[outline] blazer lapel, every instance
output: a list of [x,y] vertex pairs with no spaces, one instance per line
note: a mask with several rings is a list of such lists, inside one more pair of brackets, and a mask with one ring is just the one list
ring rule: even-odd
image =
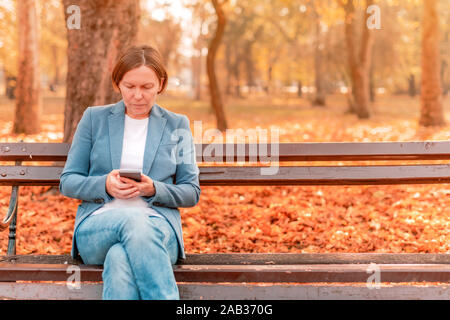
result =
[[150,114],[147,134],[143,166],[143,174],[148,175],[152,166],[153,162],[163,134],[164,129],[166,125],[167,119],[163,117],[160,109],[158,105],[154,104],[152,107]]
[[110,146],[110,150],[112,165],[112,169],[120,169],[120,164],[122,152],[124,131],[125,110],[125,106],[123,100],[120,100],[116,105],[112,107],[111,113],[108,120],[109,122],[109,132]]

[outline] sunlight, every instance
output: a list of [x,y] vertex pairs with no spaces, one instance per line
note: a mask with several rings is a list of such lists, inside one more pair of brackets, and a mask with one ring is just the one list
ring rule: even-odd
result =
[[14,9],[14,4],[12,0],[0,0],[0,7],[2,7],[10,11],[13,11]]
[[184,6],[182,0],[175,0],[168,2],[164,0],[148,0],[144,2],[144,8],[150,13],[152,18],[159,21],[165,20],[168,14],[169,14],[177,20],[178,20],[182,23],[186,23],[186,22],[191,20],[192,14],[190,10]]
[[143,9],[149,12],[152,19],[159,21],[172,18],[179,23],[183,30],[183,34],[181,39],[180,48],[180,54],[187,57],[191,57],[194,53],[192,47],[192,38],[185,33],[188,28],[192,23],[192,11],[185,7],[183,0],[175,0],[171,1],[163,0],[147,0],[143,2]]

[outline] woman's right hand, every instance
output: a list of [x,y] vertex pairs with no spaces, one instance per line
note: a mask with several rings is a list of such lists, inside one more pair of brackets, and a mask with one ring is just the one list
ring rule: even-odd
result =
[[122,199],[126,199],[136,197],[139,191],[136,187],[131,184],[122,181],[119,174],[119,170],[112,170],[108,175],[106,181],[106,190],[108,194],[115,198]]

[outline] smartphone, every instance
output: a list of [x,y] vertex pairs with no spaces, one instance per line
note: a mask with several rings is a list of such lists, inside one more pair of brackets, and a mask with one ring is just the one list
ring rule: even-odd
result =
[[120,169],[119,171],[119,175],[122,177],[124,177],[135,180],[135,181],[140,182],[141,180],[141,173],[139,170],[133,169]]

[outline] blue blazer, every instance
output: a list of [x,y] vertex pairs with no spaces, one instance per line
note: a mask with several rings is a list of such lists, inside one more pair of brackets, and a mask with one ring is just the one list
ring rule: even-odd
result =
[[[165,217],[174,229],[179,243],[179,258],[185,259],[184,247],[179,207],[191,207],[197,204],[200,196],[199,175],[199,170],[195,161],[195,150],[188,117],[171,112],[155,104],[151,110],[148,128],[142,173],[153,179],[156,192],[152,197],[143,197],[149,206]],[[124,131],[125,105],[122,100],[115,104],[87,108],[78,124],[60,180],[59,190],[65,196],[82,200],[76,214],[71,254],[75,258],[78,253],[75,236],[77,228],[91,213],[113,199],[106,191],[106,178],[109,172],[120,167]]]

